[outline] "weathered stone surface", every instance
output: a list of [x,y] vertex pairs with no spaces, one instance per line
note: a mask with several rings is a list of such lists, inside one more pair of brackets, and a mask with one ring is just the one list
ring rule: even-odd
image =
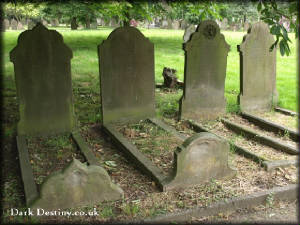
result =
[[3,24],[3,29],[4,31],[10,28],[10,23],[8,19],[4,19]]
[[17,30],[23,30],[24,28],[23,29],[23,25],[20,21],[17,26]]
[[172,25],[172,29],[179,29],[180,28],[180,24],[179,21],[175,20],[176,21],[173,21]]
[[90,26],[92,30],[93,29],[97,29],[97,22],[92,22]]
[[226,101],[224,95],[225,78],[226,74],[227,57],[230,47],[226,42],[223,34],[221,34],[218,26],[215,21],[209,20],[200,23],[196,31],[188,42],[184,44],[185,56],[185,75],[183,96],[180,101],[180,114],[181,118],[193,119],[197,121],[203,119],[213,119],[225,113]]
[[74,118],[72,90],[71,83],[71,69],[70,61],[72,57],[72,52],[70,48],[64,44],[62,36],[56,31],[49,30],[39,23],[33,29],[22,32],[19,36],[17,45],[10,53],[10,59],[14,65],[15,76],[20,115],[20,119],[17,130],[19,135],[43,135],[54,134],[62,132],[70,132],[74,124]]
[[115,184],[111,182],[110,178],[106,170],[99,166],[93,165],[88,166],[73,158],[73,161],[64,169],[49,176],[41,186],[40,197],[31,206],[32,209],[40,208],[48,210],[72,208],[82,206],[91,206],[99,203],[103,201],[115,201],[123,198],[123,190]]
[[165,29],[168,28],[168,21],[167,20],[163,20],[161,26],[161,27]]
[[184,42],[185,43],[189,41],[191,37],[191,35],[196,31],[196,27],[195,25],[192,25],[188,26],[185,30],[183,38]]
[[222,30],[226,30],[228,26],[228,20],[229,19],[225,18],[221,21],[221,28]]
[[48,22],[45,20],[40,21],[42,22],[42,23],[45,27],[48,26]]
[[247,33],[248,30],[251,26],[252,25],[248,22],[245,22],[244,25],[244,31],[246,31]]
[[228,160],[229,146],[228,142],[219,138],[215,135],[207,132],[202,132],[196,134],[189,138],[185,140],[183,144],[176,149],[174,157],[174,172],[172,180],[166,185],[168,189],[179,188],[204,183],[209,181],[212,179],[229,179],[233,177],[236,173],[236,171],[231,169],[228,165]]
[[180,29],[186,29],[188,27],[188,23],[184,20],[181,20],[180,25]]
[[12,19],[11,22],[11,29],[13,30],[17,30],[18,24],[18,22],[14,19]]
[[155,116],[155,112],[154,89],[155,85],[154,78],[154,46],[137,28],[131,27],[121,27],[114,30],[107,39],[98,46],[98,51],[100,70],[100,85],[102,113],[102,120],[103,124],[119,121],[133,121]]
[[50,21],[52,27],[58,27],[59,26],[59,22],[58,19],[54,19]]
[[240,63],[241,67],[240,72],[240,93],[238,97],[238,101],[242,111],[270,111],[273,105],[277,104],[278,94],[276,88],[276,48],[271,53],[269,50],[274,41],[273,35],[271,35],[267,24],[262,22],[258,22],[251,27],[248,34],[244,36],[242,44],[238,48],[240,52]]

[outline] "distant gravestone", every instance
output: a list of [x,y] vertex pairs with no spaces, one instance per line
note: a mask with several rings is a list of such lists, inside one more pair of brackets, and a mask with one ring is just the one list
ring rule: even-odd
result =
[[167,189],[171,189],[182,188],[187,186],[200,184],[211,181],[211,179],[229,179],[236,175],[236,171],[230,168],[228,164],[228,156],[230,147],[227,141],[221,139],[215,135],[210,133],[205,132],[201,132],[196,134],[185,140],[183,144],[176,149],[174,159],[174,169],[173,178],[170,183],[167,184]]
[[136,28],[128,26],[115,29],[108,37],[107,40],[103,41],[98,47],[98,52],[100,68],[100,74],[102,109],[102,120],[103,124],[119,121],[134,121],[154,116],[155,112],[154,89],[155,85],[154,78],[154,45]]
[[17,26],[17,30],[23,30],[24,28],[23,29],[23,25],[20,21]]
[[48,22],[45,20],[40,21],[42,22],[42,23],[45,27],[48,26]]
[[46,135],[64,132],[70,132],[74,124],[74,118],[71,78],[71,69],[70,61],[72,57],[72,52],[70,48],[64,44],[62,36],[57,32],[53,30],[49,30],[39,22],[33,29],[22,32],[19,36],[17,45],[10,53],[10,59],[14,66],[17,92],[19,104],[20,118],[17,129],[19,135]]
[[18,26],[18,22],[14,19],[12,19],[11,22],[11,29],[13,30],[17,30]]
[[187,118],[196,120],[207,119],[213,119],[225,113],[226,101],[224,95],[225,78],[226,74],[227,57],[230,47],[226,42],[223,34],[221,34],[218,25],[213,20],[208,20],[200,23],[196,31],[188,42],[184,44],[184,48],[186,56],[185,67],[186,68],[185,72],[184,89],[183,96],[180,101],[180,114],[182,118]]
[[184,29],[185,30],[188,26],[187,22],[184,20],[182,20],[180,24],[180,29]]
[[244,25],[244,31],[246,31],[247,32],[250,27],[250,23],[249,22],[245,22]]
[[59,22],[58,19],[52,19],[50,22],[52,27],[58,27],[59,26]]
[[30,20],[28,22],[28,29],[30,30],[34,28],[36,24],[34,21]]
[[92,206],[103,201],[113,201],[121,199],[124,195],[123,190],[118,186],[112,182],[106,170],[99,166],[93,165],[88,166],[75,159],[66,167],[62,170],[52,174],[41,186],[41,195],[30,207],[34,209],[41,208],[47,210],[63,209],[84,206]]
[[191,35],[196,31],[196,27],[195,25],[191,25],[189,26],[188,26],[185,30],[183,38],[184,42],[185,43],[190,40]]
[[228,25],[228,20],[229,19],[225,18],[221,21],[221,28],[222,30],[226,30]]
[[90,26],[92,30],[93,29],[97,29],[97,22],[92,22]]
[[165,29],[168,28],[168,21],[167,20],[163,20],[162,23],[161,27]]
[[270,111],[273,105],[277,104],[278,94],[276,88],[276,49],[270,52],[269,50],[274,41],[273,35],[271,35],[267,24],[259,21],[250,28],[249,33],[244,36],[242,44],[238,48],[240,55],[241,64],[240,85],[240,93],[238,97],[238,101],[242,111]]
[[180,24],[179,21],[175,20],[176,21],[173,21],[172,25],[172,29],[179,29],[180,28]]
[[10,27],[10,23],[8,19],[4,19],[3,23],[4,29],[3,30],[9,29]]

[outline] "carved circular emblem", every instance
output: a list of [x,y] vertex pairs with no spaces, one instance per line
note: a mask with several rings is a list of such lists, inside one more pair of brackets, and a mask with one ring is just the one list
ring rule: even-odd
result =
[[216,27],[211,24],[208,24],[204,29],[203,33],[206,38],[209,39],[213,39],[216,35],[216,31],[217,33]]

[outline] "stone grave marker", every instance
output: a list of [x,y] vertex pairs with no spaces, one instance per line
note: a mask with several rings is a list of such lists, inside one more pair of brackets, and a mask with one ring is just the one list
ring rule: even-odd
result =
[[176,21],[173,21],[172,25],[172,29],[179,29],[180,28],[180,24],[178,20],[174,20]]
[[45,27],[48,26],[48,22],[45,20],[40,21],[42,22],[42,23]]
[[200,23],[196,31],[188,42],[184,44],[185,56],[185,64],[184,87],[183,96],[180,101],[180,114],[181,118],[198,120],[215,118],[225,113],[226,101],[224,95],[225,78],[226,74],[227,57],[230,47],[226,42],[224,37],[215,21],[208,20]]
[[70,48],[64,44],[62,36],[57,31],[49,30],[39,22],[33,29],[22,32],[19,36],[17,45],[10,53],[10,59],[14,66],[17,94],[19,104],[20,120],[17,127],[18,135],[48,135],[63,132],[69,132],[73,129],[74,121],[73,100],[72,96],[71,75],[70,61],[72,57],[72,52]]
[[168,21],[167,20],[163,20],[162,23],[161,27],[165,29],[168,28]]
[[188,27],[188,23],[184,20],[181,20],[180,27],[180,29],[186,29]]
[[6,30],[10,28],[10,23],[8,19],[4,19],[3,23],[3,27],[4,29],[2,30]]
[[196,27],[195,25],[191,25],[189,26],[188,26],[185,30],[183,38],[184,42],[185,43],[190,40],[191,35],[196,31]]
[[228,25],[228,20],[229,19],[225,18],[221,21],[221,28],[222,30],[226,30]]
[[59,26],[59,22],[58,19],[52,19],[50,22],[52,27],[58,27]]
[[97,22],[92,22],[90,26],[92,30],[93,29],[97,29]]
[[63,209],[89,205],[89,207],[104,201],[113,201],[121,199],[124,195],[123,190],[118,186],[112,182],[106,170],[99,166],[93,165],[88,166],[73,158],[73,161],[64,169],[50,175],[41,186],[40,196],[31,206],[32,209],[41,208],[47,210]]
[[17,30],[18,26],[18,22],[14,19],[12,19],[11,22],[11,29],[13,30]]
[[17,30],[22,30],[23,28],[24,30],[23,25],[20,21],[17,26]]
[[269,50],[274,41],[273,35],[271,35],[267,24],[262,22],[258,22],[251,27],[248,34],[245,35],[241,44],[238,48],[240,55],[240,93],[238,97],[238,101],[242,111],[270,111],[273,105],[277,104],[278,94],[276,88],[276,49],[270,52]]
[[155,88],[154,75],[154,46],[137,28],[129,27],[120,27],[111,32],[107,39],[98,46],[98,51],[100,70],[100,85],[102,108],[102,121],[104,125],[108,123],[119,121],[134,121],[155,116],[155,109],[154,92]]
[[167,185],[167,189],[180,188],[203,183],[208,182],[212,179],[229,179],[236,175],[236,171],[230,168],[228,164],[228,155],[230,147],[227,141],[221,139],[215,135],[211,133],[205,132],[201,132],[196,134],[185,140],[183,144],[176,149],[174,159],[174,167],[173,176],[171,180]]

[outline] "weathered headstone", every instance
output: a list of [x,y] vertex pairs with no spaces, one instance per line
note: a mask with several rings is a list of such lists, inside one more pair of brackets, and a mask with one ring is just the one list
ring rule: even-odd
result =
[[58,19],[52,19],[50,22],[52,27],[58,27],[59,26],[59,22]]
[[92,22],[90,26],[92,30],[93,29],[97,29],[97,22]]
[[17,26],[17,30],[22,30],[23,28],[24,30],[23,25],[20,21]]
[[4,29],[2,30],[6,30],[10,28],[10,23],[8,19],[4,19],[3,23],[3,27]]
[[180,114],[181,118],[187,118],[196,120],[207,119],[213,119],[225,113],[226,101],[224,95],[225,78],[226,74],[227,57],[230,47],[226,42],[223,34],[221,34],[218,26],[215,21],[209,20],[200,23],[196,31],[188,42],[184,44],[185,56],[185,75],[183,96],[180,101]]
[[180,25],[180,29],[186,29],[188,27],[188,23],[184,20],[181,20]]
[[187,187],[185,186],[195,185],[203,183],[208,182],[212,179],[229,179],[236,175],[236,171],[230,168],[228,164],[228,154],[230,148],[228,142],[220,138],[213,134],[205,132],[201,132],[196,134],[185,140],[182,146],[177,147],[174,157],[174,166],[173,177],[167,187],[169,189]]
[[191,36],[196,30],[196,26],[195,25],[191,25],[189,26],[185,29],[185,30],[183,38],[184,42],[185,43],[189,41]]
[[228,19],[226,18],[224,18],[221,23],[221,28],[222,30],[226,30],[228,25]]
[[62,36],[56,31],[49,30],[39,22],[33,29],[22,32],[19,36],[17,45],[10,53],[10,59],[14,65],[15,76],[20,115],[20,120],[17,127],[18,135],[46,135],[63,132],[70,132],[74,126],[73,109],[73,104],[71,80],[71,69],[70,61],[72,57],[72,52],[70,48],[64,44]]
[[271,35],[267,24],[262,22],[258,22],[251,27],[248,34],[244,36],[242,44],[238,48],[240,55],[240,63],[241,67],[240,72],[240,93],[238,97],[238,101],[242,111],[270,111],[273,105],[277,104],[278,94],[276,88],[276,49],[270,52],[269,50],[274,41],[273,35]]
[[18,24],[18,22],[14,19],[12,19],[11,22],[11,29],[13,30],[17,30]]
[[244,24],[244,31],[246,31],[247,32],[250,27],[251,26],[249,22],[246,21]]
[[34,28],[36,24],[34,21],[30,20],[28,22],[28,29],[30,30]]
[[163,20],[162,23],[161,27],[165,29],[168,28],[168,21],[167,20]]
[[174,20],[176,21],[173,21],[172,25],[172,29],[179,29],[180,28],[180,24],[178,20]]
[[47,27],[48,26],[48,22],[45,20],[43,20],[41,21],[44,26]]
[[120,121],[134,121],[154,116],[155,112],[154,89],[155,85],[154,78],[154,45],[136,28],[128,26],[115,29],[109,36],[109,37],[98,46],[98,51],[100,70],[100,76],[102,108],[102,119],[104,124]]
[[88,166],[75,159],[66,167],[66,168],[51,175],[47,179],[41,186],[40,197],[30,207],[34,209],[39,208],[46,210],[51,210],[71,208],[82,206],[92,206],[103,201],[115,201],[123,198],[124,194],[122,189],[118,186],[111,182],[110,178],[106,170],[99,166],[93,165]]

